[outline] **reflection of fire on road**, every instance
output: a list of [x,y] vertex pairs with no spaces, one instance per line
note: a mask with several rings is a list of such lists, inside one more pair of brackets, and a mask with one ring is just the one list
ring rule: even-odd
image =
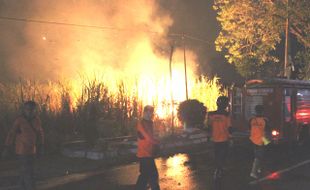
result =
[[171,187],[175,186],[182,187],[185,189],[189,189],[195,187],[195,183],[191,175],[191,168],[185,163],[189,161],[188,155],[184,154],[177,154],[173,156],[172,156],[167,159],[160,159],[158,164],[157,165],[159,168],[159,170],[166,180],[167,179],[171,180]]
[[187,156],[183,154],[178,154],[180,155],[176,155],[168,158],[167,161],[167,165],[169,169],[167,173],[168,173],[169,176],[172,176],[179,175],[178,172],[182,171],[182,165],[184,165],[184,162],[188,161],[188,157]]

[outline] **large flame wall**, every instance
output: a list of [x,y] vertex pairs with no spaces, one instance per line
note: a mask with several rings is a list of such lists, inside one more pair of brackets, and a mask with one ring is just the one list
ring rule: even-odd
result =
[[[95,79],[101,81],[107,85],[112,93],[117,90],[117,83],[124,82],[125,91],[130,96],[137,96],[145,104],[154,104],[160,107],[171,103],[171,91],[175,103],[186,99],[184,68],[183,47],[176,47],[172,61],[172,82],[170,78],[169,61],[171,41],[167,34],[169,29],[173,22],[169,14],[160,8],[155,0],[68,0],[64,1],[60,0],[11,0],[9,1],[1,1],[0,11],[2,16],[29,19],[25,21],[0,20],[1,31],[0,50],[1,63],[5,71],[3,76],[10,80],[14,80],[20,77],[42,81],[69,81],[72,85],[72,94],[77,97],[81,91],[82,81]],[[193,89],[197,90],[196,55],[187,48],[186,54],[188,81],[188,89],[190,97],[196,97],[198,93],[194,95]]]

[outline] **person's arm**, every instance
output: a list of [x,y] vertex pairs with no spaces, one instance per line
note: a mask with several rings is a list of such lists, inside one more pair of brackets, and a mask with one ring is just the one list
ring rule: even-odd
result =
[[248,127],[251,132],[252,125],[251,127],[251,125],[252,119],[254,118],[250,118],[248,122]]
[[263,144],[266,145],[270,144],[271,140],[271,133],[269,123],[267,118],[264,118],[265,122],[264,135],[263,140]]
[[271,128],[269,120],[267,118],[263,119],[265,120],[265,132],[264,130],[265,134],[265,137],[269,139],[270,139],[271,133]]
[[207,119],[208,117],[207,122],[207,132],[209,135],[212,134],[212,115],[210,114],[208,114]]
[[149,141],[153,144],[157,144],[159,143],[158,140],[154,139],[149,133],[147,133],[143,126],[142,126],[140,122],[137,124],[137,128],[138,132],[140,132],[143,137],[148,141]]
[[18,120],[16,120],[13,125],[11,129],[9,131],[7,135],[6,141],[5,142],[5,146],[1,155],[2,159],[6,159],[9,155],[9,149],[11,148],[9,147],[13,145],[16,135],[18,131],[19,124]]
[[231,118],[230,114],[228,114],[227,119],[227,124],[229,136],[228,143],[229,141],[229,147],[233,147],[234,143],[232,134],[233,130],[232,123],[231,122]]
[[44,145],[45,138],[43,129],[41,124],[41,120],[39,118],[37,119],[38,125],[38,135],[40,142],[41,145]]
[[38,139],[37,144],[38,142],[37,147],[37,155],[39,158],[43,156],[44,154],[45,149],[44,148],[44,133],[41,123],[41,121],[38,117],[36,121],[37,122],[36,125],[37,129],[35,130],[37,130],[36,133]]
[[229,114],[228,117],[227,122],[228,130],[230,137],[231,137],[233,130],[231,121],[231,117]]
[[211,141],[212,133],[213,129],[212,124],[212,115],[210,112],[207,117],[208,118],[207,121],[207,131],[206,129],[207,135],[207,140],[210,141]]
[[15,121],[12,127],[9,131],[5,142],[5,146],[12,146],[14,142],[17,132],[18,130],[19,132],[19,120],[15,120]]

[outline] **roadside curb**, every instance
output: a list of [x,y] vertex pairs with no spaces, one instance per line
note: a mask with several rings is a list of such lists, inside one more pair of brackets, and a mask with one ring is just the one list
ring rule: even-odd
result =
[[[122,157],[133,156],[137,153],[137,145],[136,141],[132,139],[128,141],[129,140],[118,142],[114,142],[116,143],[111,142],[112,148],[109,150],[103,151],[97,150],[93,150],[77,148],[72,148],[67,147],[63,148],[62,153],[65,156],[73,158],[84,158],[94,160],[109,160]],[[207,134],[199,130],[200,131],[195,131],[188,133],[184,133],[178,136],[174,137],[175,139],[169,141],[163,141],[160,146],[161,152],[170,152],[171,150],[184,147],[185,148],[189,146],[203,144],[212,144],[208,140]],[[239,133],[237,132],[233,134],[233,138],[238,139],[247,138],[248,134],[246,133]]]
[[[65,156],[75,158],[85,158],[93,160],[107,160],[122,157],[133,156],[136,154],[137,150],[137,146],[136,141],[132,140],[130,141],[118,142],[114,144],[114,149],[105,151],[91,150],[84,149],[64,148],[61,153]],[[172,149],[184,147],[206,143],[208,143],[208,139],[206,134],[204,133],[200,133],[186,134],[186,133],[179,136],[177,138],[172,141],[163,142],[160,146],[161,151],[164,152],[168,152]]]

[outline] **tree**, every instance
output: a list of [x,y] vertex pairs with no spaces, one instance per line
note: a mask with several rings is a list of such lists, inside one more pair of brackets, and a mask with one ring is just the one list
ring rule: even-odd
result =
[[[304,47],[310,48],[310,1],[308,0],[290,0],[289,9],[290,28],[290,32],[294,35],[296,36],[300,43],[304,45]],[[283,13],[284,5],[284,3],[278,3],[279,10],[282,10],[282,18],[284,17],[285,13]]]
[[310,80],[310,48],[306,48],[305,50],[301,51],[298,52],[296,56],[294,66],[295,64],[294,72],[296,79],[303,79]]
[[207,111],[207,109],[202,103],[195,99],[189,99],[191,100],[186,100],[180,103],[178,109],[178,118],[182,123],[191,128],[192,127],[202,127],[204,122]]
[[283,67],[280,68],[279,57],[275,56],[274,52],[283,37],[287,15],[289,15],[290,21],[290,31],[304,47],[309,47],[310,41],[309,34],[310,36],[310,1],[306,0],[290,0],[289,7],[286,0],[215,0],[214,4],[214,8],[218,13],[217,18],[221,25],[221,30],[216,40],[215,44],[218,51],[225,51],[226,57],[229,62],[235,64],[238,71],[245,77],[256,77],[256,75],[269,76],[279,75]]

